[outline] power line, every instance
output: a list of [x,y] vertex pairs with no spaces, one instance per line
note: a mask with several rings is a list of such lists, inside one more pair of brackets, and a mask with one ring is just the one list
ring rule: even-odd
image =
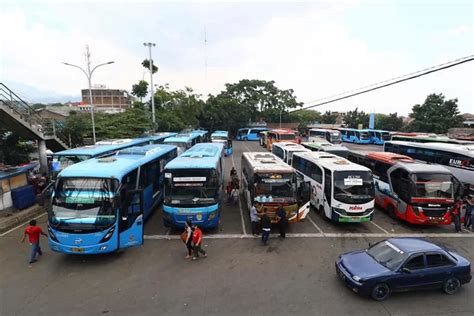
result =
[[474,60],[474,54],[469,56],[465,57],[431,67],[404,75],[393,78],[369,85],[356,89],[348,91],[327,97],[313,101],[307,103],[318,102],[323,100],[332,99],[327,101],[326,101],[311,105],[297,110],[289,111],[290,113],[315,107],[331,103],[376,90],[406,81],[420,77],[432,73],[453,67],[464,63],[469,62]]

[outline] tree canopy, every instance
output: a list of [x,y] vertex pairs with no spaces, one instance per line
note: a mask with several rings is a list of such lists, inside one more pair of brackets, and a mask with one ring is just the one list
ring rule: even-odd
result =
[[381,129],[389,131],[398,131],[402,130],[403,125],[403,121],[402,117],[400,117],[395,113],[387,114],[389,115],[377,113],[375,116],[375,128],[377,129]]
[[363,128],[367,128],[369,124],[369,114],[367,114],[363,111],[359,112],[357,106],[356,109],[352,111],[348,111],[345,115],[344,117],[344,121],[347,127],[352,128],[358,128],[359,124],[362,124]]
[[[144,61],[143,59],[142,66],[145,68],[149,70],[150,68],[150,63],[149,59],[145,59]],[[153,60],[152,61],[153,63],[152,72],[154,75],[157,71],[158,73],[158,68],[155,64]]]
[[137,97],[138,98],[140,98],[140,102],[142,101],[142,97],[143,99],[148,93],[148,82],[147,82],[144,80],[140,80],[138,84],[134,84],[132,87],[132,89],[131,94]]
[[338,115],[335,113],[330,112],[332,111],[326,111],[322,116],[322,118],[321,119],[323,124],[336,124],[337,119]]

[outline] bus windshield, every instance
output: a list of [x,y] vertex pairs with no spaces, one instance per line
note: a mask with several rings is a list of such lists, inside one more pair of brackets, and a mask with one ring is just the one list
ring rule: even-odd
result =
[[212,136],[211,139],[213,141],[227,141],[227,137],[225,136]]
[[89,155],[61,155],[57,156],[53,156],[53,161],[58,161],[59,163],[60,169],[58,170],[62,170],[69,166],[73,165],[80,162],[90,159],[92,157]]
[[374,199],[374,187],[372,173],[369,171],[334,171],[334,197],[337,201],[348,204],[362,204],[370,202]]
[[341,134],[336,132],[330,132],[330,139],[331,143],[340,142],[341,140]]
[[381,135],[382,140],[387,141],[391,139],[389,138],[391,138],[389,133],[387,132],[382,132]]
[[281,140],[294,140],[296,139],[296,135],[292,134],[281,134],[279,135]]
[[116,219],[116,213],[113,206],[113,199],[117,186],[117,181],[112,179],[90,178],[60,178],[54,194],[50,215],[50,223],[54,229],[67,231],[74,230],[79,230],[96,231],[105,229],[115,223]]
[[262,196],[262,198],[266,197],[273,198],[290,198],[294,197],[292,183],[291,185],[292,174],[259,174],[255,176],[257,177],[256,182],[255,193],[256,197]]
[[418,173],[412,175],[413,180],[415,183],[415,191],[412,197],[417,198],[445,198],[449,199],[453,198],[453,184],[451,175],[447,174]]
[[219,185],[218,176],[215,169],[177,169],[173,170],[165,170],[165,175],[166,179],[165,184],[165,203],[169,205],[173,205],[185,207],[186,206],[190,207],[197,205],[211,205],[217,203],[219,198]]

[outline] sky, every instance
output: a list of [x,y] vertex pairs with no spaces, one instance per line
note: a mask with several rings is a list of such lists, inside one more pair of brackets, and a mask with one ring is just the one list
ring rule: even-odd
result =
[[[61,61],[85,66],[84,52],[86,44],[91,48],[93,65],[110,61],[116,63],[96,69],[92,78],[93,84],[103,84],[108,87],[128,90],[141,79],[149,80],[149,74],[141,65],[141,61],[148,57],[148,49],[142,45],[145,41],[157,43],[151,53],[160,70],[154,77],[154,84],[169,84],[172,89],[191,87],[201,95],[216,94],[225,89],[225,84],[245,79],[273,80],[279,89],[293,89],[299,101],[309,105],[320,99],[470,55],[474,55],[474,1],[449,0],[357,1],[342,0],[301,2],[295,1],[183,2],[99,0],[91,1],[35,1],[3,0],[0,5],[0,81],[16,88],[15,92],[33,102],[41,95],[53,95],[78,99],[81,89],[87,87],[86,77],[77,69],[65,66]],[[448,99],[457,98],[461,113],[474,112],[474,61],[456,67],[367,94],[319,107],[319,111],[345,111],[357,108],[368,112],[408,114],[413,105],[422,103],[429,93],[443,93]]]

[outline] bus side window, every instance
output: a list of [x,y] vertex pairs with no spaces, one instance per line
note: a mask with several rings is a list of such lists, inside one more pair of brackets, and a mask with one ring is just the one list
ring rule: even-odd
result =
[[374,162],[374,164],[373,168],[370,169],[373,170],[374,175],[378,176],[380,180],[384,182],[388,182],[387,171],[390,167],[390,165],[380,162],[376,161],[378,162]]
[[133,170],[123,177],[122,181],[122,185],[123,185],[129,190],[134,190],[138,187],[136,187],[137,183],[137,179],[138,169],[134,169],[136,170]]
[[315,165],[314,163],[310,163],[310,177],[317,182],[321,184],[322,182],[322,171],[319,166]]
[[331,198],[332,182],[332,178],[331,171],[327,170],[329,169],[324,168],[324,194],[327,201],[330,206],[331,204]]

